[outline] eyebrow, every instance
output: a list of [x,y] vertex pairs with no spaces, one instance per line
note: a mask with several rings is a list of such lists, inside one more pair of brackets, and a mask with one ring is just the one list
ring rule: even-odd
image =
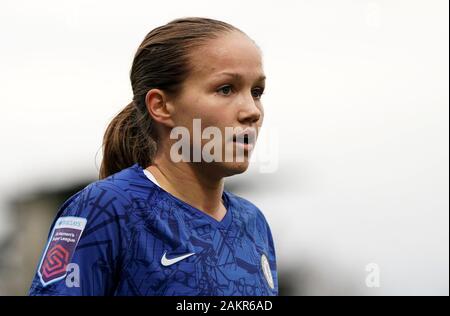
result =
[[[237,80],[241,80],[243,79],[242,75],[238,74],[239,73],[221,72],[223,73],[218,73],[217,76],[221,76],[224,75],[232,77]],[[266,77],[265,75],[260,75],[256,81],[263,81],[267,78]]]

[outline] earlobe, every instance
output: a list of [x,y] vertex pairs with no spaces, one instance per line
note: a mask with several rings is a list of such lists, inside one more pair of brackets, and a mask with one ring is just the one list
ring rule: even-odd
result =
[[153,120],[162,124],[169,127],[173,127],[172,113],[170,109],[172,108],[167,99],[163,91],[159,89],[152,89],[147,92],[145,99],[146,107]]

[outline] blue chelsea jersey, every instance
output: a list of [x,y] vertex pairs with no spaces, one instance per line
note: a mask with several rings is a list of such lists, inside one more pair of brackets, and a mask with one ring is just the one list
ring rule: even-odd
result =
[[29,295],[187,295],[229,296],[278,295],[278,290],[275,251],[270,229],[261,211],[250,202],[225,190],[222,197],[227,211],[223,219],[219,221],[170,194],[153,182],[140,165],[134,165],[104,179],[93,182],[64,202],[60,208],[51,228],[47,243],[39,262]]

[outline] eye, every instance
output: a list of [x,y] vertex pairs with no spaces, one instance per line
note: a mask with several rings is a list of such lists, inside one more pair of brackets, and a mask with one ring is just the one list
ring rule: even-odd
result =
[[228,85],[224,86],[218,89],[217,92],[221,92],[220,91],[224,92],[224,95],[229,95],[232,91],[232,86]]
[[252,91],[253,98],[254,97],[258,99],[260,99],[264,92],[264,88],[258,88],[253,90]]

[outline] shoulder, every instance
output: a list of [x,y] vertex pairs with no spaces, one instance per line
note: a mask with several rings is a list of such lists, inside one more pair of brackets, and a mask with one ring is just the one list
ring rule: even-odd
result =
[[94,181],[90,183],[82,189],[71,196],[61,205],[57,213],[55,220],[62,217],[77,217],[85,219],[90,227],[108,223],[121,222],[127,218],[129,213],[133,208],[133,199],[132,190],[130,190],[131,184],[135,178],[130,167],[123,170],[104,179]]
[[238,216],[247,218],[249,220],[256,220],[257,225],[268,226],[267,221],[263,213],[259,207],[252,202],[245,198],[237,195],[228,191],[227,192],[228,196],[236,209]]
[[104,213],[105,215],[122,214],[132,207],[131,197],[125,189],[106,179],[104,180],[98,180],[89,184],[81,190],[76,193],[64,202],[58,213],[59,216],[69,216],[90,217]]
[[227,192],[233,206],[234,207],[233,218],[237,226],[245,230],[245,232],[249,234],[255,243],[259,244],[270,256],[270,260],[274,261],[275,256],[274,245],[271,229],[263,213],[258,206],[248,200],[233,193]]

